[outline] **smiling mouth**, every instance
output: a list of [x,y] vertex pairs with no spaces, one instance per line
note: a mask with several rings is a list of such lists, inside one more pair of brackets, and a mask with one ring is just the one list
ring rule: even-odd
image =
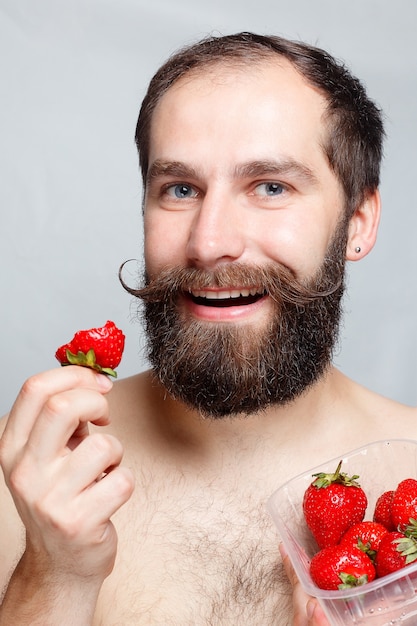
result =
[[262,289],[256,287],[249,289],[233,289],[227,290],[223,289],[218,291],[206,290],[190,290],[188,296],[197,304],[212,307],[224,307],[241,306],[253,304],[266,295],[266,292]]

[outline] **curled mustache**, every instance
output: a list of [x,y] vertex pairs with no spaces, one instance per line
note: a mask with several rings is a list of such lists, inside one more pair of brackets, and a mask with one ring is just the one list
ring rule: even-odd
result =
[[175,300],[179,293],[211,287],[228,288],[258,288],[277,302],[303,306],[316,300],[331,295],[340,287],[343,279],[340,274],[336,280],[332,280],[318,277],[313,281],[304,283],[298,280],[290,269],[280,264],[271,264],[264,267],[250,266],[240,263],[235,263],[222,266],[213,271],[202,270],[197,268],[177,267],[172,267],[162,270],[157,277],[151,280],[145,271],[144,286],[137,288],[132,288],[127,285],[122,277],[123,269],[128,260],[119,268],[119,279],[124,289],[132,295],[148,303],[165,302]]

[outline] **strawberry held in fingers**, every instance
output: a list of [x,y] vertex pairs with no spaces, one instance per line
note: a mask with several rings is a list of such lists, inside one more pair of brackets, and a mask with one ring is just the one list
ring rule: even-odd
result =
[[85,367],[89,367],[99,372],[115,377],[117,376],[115,369],[120,363],[124,348],[125,336],[121,330],[111,321],[107,321],[103,327],[93,328],[76,332],[72,340],[68,343],[58,348],[55,355],[58,361],[63,365],[80,365]]
[[317,543],[320,548],[337,544],[349,527],[363,520],[367,505],[367,497],[357,481],[358,476],[349,477],[341,471],[342,460],[333,474],[320,473],[313,475],[315,479],[306,490],[303,500],[303,509],[305,520]]

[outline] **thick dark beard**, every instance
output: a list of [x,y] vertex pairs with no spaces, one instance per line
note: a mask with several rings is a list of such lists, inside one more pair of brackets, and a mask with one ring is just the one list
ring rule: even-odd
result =
[[[213,272],[207,272],[192,268],[170,268],[151,281],[145,276],[146,287],[129,291],[145,302],[143,315],[148,341],[148,357],[157,378],[173,397],[180,400],[206,417],[217,418],[234,415],[254,414],[272,405],[284,405],[294,400],[318,380],[330,364],[339,329],[341,314],[341,301],[344,290],[344,274],[346,243],[346,227],[342,224],[338,229],[321,268],[314,278],[306,283],[300,283],[288,269],[276,264],[261,268],[232,263]],[[203,288],[209,285],[227,286],[234,285],[245,286],[262,285],[273,301],[275,313],[262,329],[249,325],[234,325],[203,322],[185,315],[177,305],[179,294],[187,293],[190,288]]]

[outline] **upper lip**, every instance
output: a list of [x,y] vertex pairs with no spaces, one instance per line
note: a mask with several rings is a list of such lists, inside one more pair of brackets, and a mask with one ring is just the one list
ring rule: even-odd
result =
[[235,288],[205,289],[190,289],[190,293],[195,297],[211,299],[224,299],[244,297],[259,295],[261,295],[264,293],[264,289],[259,287],[253,287],[249,288]]

